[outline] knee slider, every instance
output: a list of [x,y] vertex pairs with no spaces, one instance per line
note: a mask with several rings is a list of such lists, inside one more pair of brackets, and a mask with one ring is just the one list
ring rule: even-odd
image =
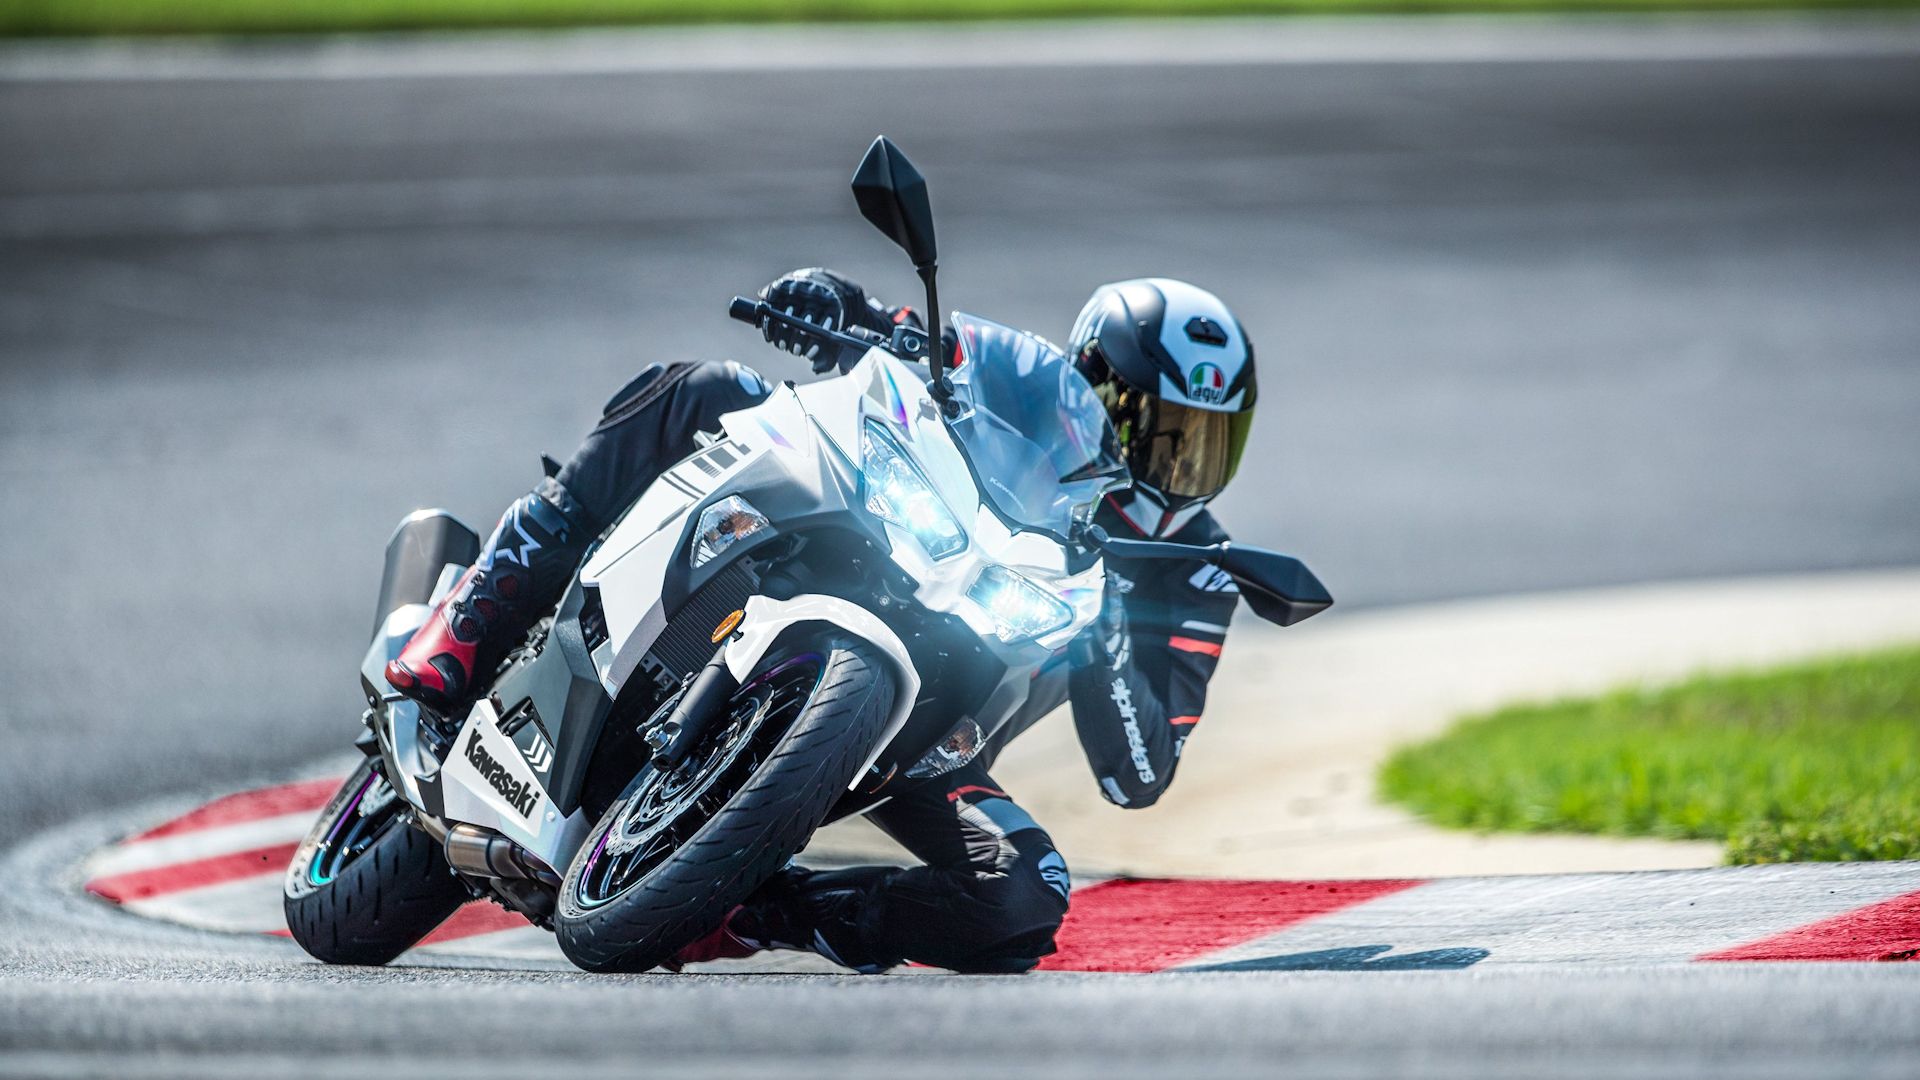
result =
[[997,929],[1024,942],[1043,940],[1048,945],[1061,925],[1068,906],[1065,862],[1050,848],[1034,859],[1022,859],[1002,873],[982,880],[975,894]]
[[1046,956],[1056,951],[1054,942],[1066,910],[1066,902],[1029,867],[983,881],[973,894],[976,901],[974,928],[977,938],[944,965],[963,973],[1018,973],[1031,970]]

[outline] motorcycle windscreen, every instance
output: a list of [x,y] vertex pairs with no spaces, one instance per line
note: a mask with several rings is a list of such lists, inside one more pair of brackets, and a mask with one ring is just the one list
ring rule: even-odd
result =
[[958,312],[952,320],[960,345],[960,364],[951,374],[958,399],[969,409],[948,425],[964,450],[985,493],[1002,517],[1023,526],[1067,537],[1075,519],[1107,492],[1130,484],[1127,465],[1104,406],[1064,352],[1034,335]]

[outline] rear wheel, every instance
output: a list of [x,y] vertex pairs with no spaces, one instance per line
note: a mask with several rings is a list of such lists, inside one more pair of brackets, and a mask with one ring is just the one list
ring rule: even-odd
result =
[[386,965],[445,921],[471,894],[446,863],[438,845],[407,821],[407,807],[369,760],[362,763],[323,810],[318,821],[295,853],[284,887],[285,914],[291,935],[308,953],[330,964]]
[[560,890],[556,936],[570,961],[595,971],[642,971],[658,966],[721,922],[729,911],[799,851],[855,777],[882,733],[893,704],[895,680],[871,646],[856,639],[833,638],[771,654],[729,699],[726,712],[676,770],[664,771],[646,765],[593,829],[569,868]]

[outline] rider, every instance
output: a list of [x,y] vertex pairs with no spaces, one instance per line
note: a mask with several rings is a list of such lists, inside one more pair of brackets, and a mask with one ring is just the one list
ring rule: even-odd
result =
[[[987,775],[988,759],[900,791],[867,815],[925,864],[812,871],[794,865],[780,872],[712,934],[682,951],[680,961],[744,956],[765,948],[809,949],[847,967],[875,972],[908,961],[968,972],[1025,972],[1050,953],[1068,903],[1069,873],[1047,833]],[[457,704],[559,596],[589,544],[669,466],[694,450],[696,432],[720,430],[719,416],[763,401],[770,389],[754,371],[730,362],[649,366],[608,401],[600,420],[564,467],[547,460],[547,478],[509,508],[474,565],[385,672],[399,692],[443,711]],[[1107,408],[1131,471],[1133,487],[1108,496],[1094,520],[1114,534],[1211,544],[1227,536],[1204,506],[1234,475],[1250,424],[1256,391],[1252,349],[1237,319],[1210,292],[1169,279],[1138,279],[1101,286],[1084,306],[1072,330],[1069,353]],[[1170,783],[1184,743],[1197,724],[1238,596],[1230,577],[1206,563],[1127,560],[1107,557],[1108,591],[1099,620],[1037,674],[1027,706],[983,757],[1063,702],[1070,701],[1078,735],[1103,796],[1123,808],[1149,807]],[[826,328],[861,326],[884,332],[919,315],[869,300],[859,285],[827,269],[787,273],[760,292],[768,304]],[[846,368],[859,356],[831,342],[769,323],[766,339],[813,362],[816,374]]]

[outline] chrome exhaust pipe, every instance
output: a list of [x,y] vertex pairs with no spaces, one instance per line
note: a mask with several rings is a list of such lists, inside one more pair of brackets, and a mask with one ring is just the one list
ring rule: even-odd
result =
[[534,880],[556,886],[560,883],[558,875],[518,845],[500,834],[465,823],[455,825],[447,832],[443,843],[447,861],[454,869],[469,875],[489,878]]

